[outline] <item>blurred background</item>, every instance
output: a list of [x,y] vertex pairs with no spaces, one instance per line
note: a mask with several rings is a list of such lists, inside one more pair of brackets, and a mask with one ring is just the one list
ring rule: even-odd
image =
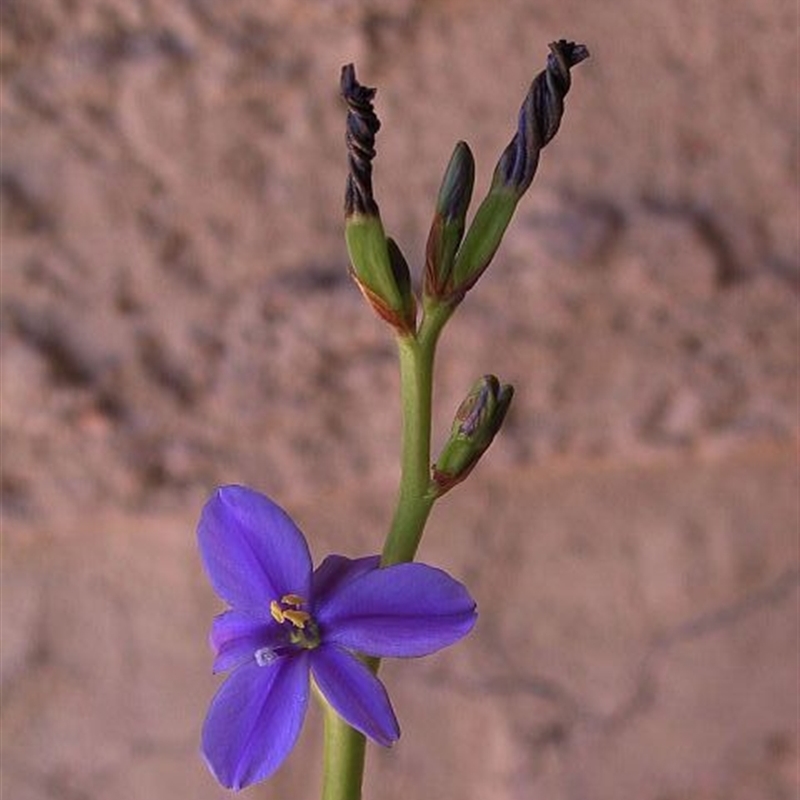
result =
[[[194,531],[201,505],[216,484],[243,481],[273,496],[302,524],[317,559],[332,550],[354,555],[378,550],[392,510],[398,473],[399,402],[393,340],[348,279],[342,220],[345,110],[338,96],[339,68],[352,60],[363,83],[379,87],[375,189],[385,225],[418,270],[441,174],[457,139],[468,140],[477,158],[476,202],[482,197],[531,79],[544,66],[549,41],[564,37],[588,44],[593,58],[575,68],[564,120],[493,264],[444,333],[437,368],[434,448],[442,445],[454,410],[476,377],[492,371],[518,390],[507,424],[471,478],[436,506],[420,555],[465,581],[479,602],[480,622],[470,639],[428,660],[387,663],[384,673],[404,734],[392,751],[369,748],[365,798],[449,797],[482,800],[789,800],[798,792],[798,9],[792,0],[541,1],[415,0],[4,0],[2,7],[2,796],[8,800],[125,800],[223,797],[198,756],[198,735],[215,680],[205,636],[219,605],[201,572]],[[276,777],[248,796],[302,800],[319,795],[320,719],[313,711],[298,747]]]

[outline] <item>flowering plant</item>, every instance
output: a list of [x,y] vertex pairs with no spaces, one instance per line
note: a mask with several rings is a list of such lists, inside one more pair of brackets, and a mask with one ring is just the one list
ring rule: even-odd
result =
[[342,69],[341,88],[348,109],[346,137],[349,169],[345,196],[346,236],[352,276],[369,304],[392,329],[398,343],[403,417],[402,468],[397,507],[380,555],[351,559],[331,554],[314,570],[306,538],[285,511],[264,495],[243,486],[221,486],[203,508],[197,531],[203,564],[215,591],[230,607],[214,619],[210,639],[215,655],[214,672],[230,672],[211,702],[202,733],[202,753],[213,775],[227,788],[240,789],[271,776],[296,743],[313,687],[325,708],[323,800],[359,800],[361,793],[366,737],[382,745],[392,745],[401,733],[386,690],[376,675],[381,657],[420,657],[450,645],[469,633],[476,620],[476,604],[464,586],[441,570],[413,561],[434,501],[466,478],[501,428],[514,392],[491,374],[478,379],[457,410],[449,438],[431,467],[430,448],[434,353],[441,330],[490,263],[520,199],[535,175],[541,150],[557,133],[570,83],[570,69],[589,55],[585,46],[562,40],[551,44],[546,68],[534,79],[522,105],[515,134],[498,161],[489,190],[467,229],[466,217],[474,182],[474,160],[468,145],[459,141],[445,171],[427,244],[421,300],[415,295],[407,262],[395,242],[385,234],[371,185],[375,135],[380,126],[372,104],[376,90],[358,84],[352,64]]

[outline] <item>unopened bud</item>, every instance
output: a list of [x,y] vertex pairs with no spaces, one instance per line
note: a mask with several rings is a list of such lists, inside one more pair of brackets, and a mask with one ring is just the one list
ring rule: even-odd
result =
[[437,498],[465,479],[488,448],[503,423],[512,399],[514,390],[511,385],[501,385],[495,375],[486,375],[477,381],[457,410],[449,438],[432,469],[432,492]]
[[444,297],[450,294],[449,281],[456,252],[464,234],[466,213],[471,199],[475,175],[475,167],[474,158],[468,145],[464,141],[457,143],[444,175],[437,199],[436,209],[426,248],[425,295],[433,297]]

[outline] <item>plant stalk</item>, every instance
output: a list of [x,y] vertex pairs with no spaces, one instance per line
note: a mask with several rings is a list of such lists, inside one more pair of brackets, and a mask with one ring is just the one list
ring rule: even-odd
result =
[[[416,335],[397,336],[400,373],[403,429],[402,433],[401,476],[396,510],[382,551],[381,566],[387,566],[414,560],[425,525],[435,500],[430,492],[431,434],[434,357],[439,334],[456,307],[450,304],[432,303],[425,310],[425,315]],[[322,800],[361,800],[366,744],[365,737],[345,723],[328,704],[324,702],[325,718],[323,789]],[[375,673],[381,664],[378,658],[369,658],[366,662]]]

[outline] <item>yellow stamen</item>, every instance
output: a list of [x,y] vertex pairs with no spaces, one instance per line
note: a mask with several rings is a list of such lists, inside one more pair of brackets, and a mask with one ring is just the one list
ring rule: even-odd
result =
[[305,628],[305,624],[311,618],[309,613],[304,611],[294,609],[282,610],[282,614],[284,618],[289,620],[293,625],[301,630]]
[[292,606],[299,607],[305,603],[304,599],[299,595],[290,593],[285,595],[280,599],[282,604]]
[[277,600],[272,600],[270,604],[270,612],[273,618],[279,623],[283,623],[285,620],[285,615],[284,611]]

